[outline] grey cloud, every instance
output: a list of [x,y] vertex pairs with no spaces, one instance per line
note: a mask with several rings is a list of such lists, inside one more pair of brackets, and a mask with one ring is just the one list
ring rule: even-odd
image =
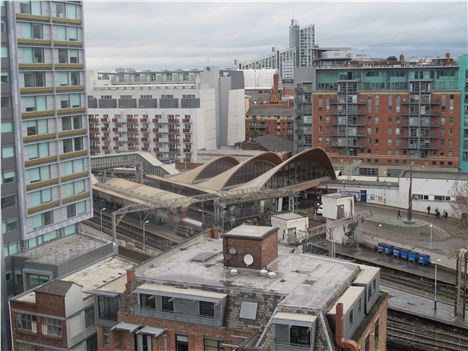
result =
[[285,49],[288,44],[288,28],[291,17],[298,19],[301,26],[314,23],[316,27],[316,42],[321,46],[346,46],[358,51],[364,50],[373,56],[404,55],[437,56],[449,51],[456,56],[467,52],[467,3],[317,3],[195,3],[107,2],[103,3],[87,2],[85,6],[85,16],[87,63],[89,69],[111,69],[121,66],[130,66],[138,69],[193,68],[207,65],[232,66],[234,58],[244,62],[268,55],[272,46]]

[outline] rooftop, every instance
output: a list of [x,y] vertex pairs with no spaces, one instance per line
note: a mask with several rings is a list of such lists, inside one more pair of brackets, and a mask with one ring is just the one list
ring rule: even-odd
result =
[[[290,248],[280,245],[278,258],[268,266],[268,270],[277,273],[274,277],[262,276],[258,270],[237,268],[237,274],[232,275],[229,269],[223,266],[222,240],[205,239],[197,237],[175,249],[171,250],[136,268],[136,280],[143,283],[167,284],[178,287],[209,290],[223,293],[229,290],[241,289],[283,296],[280,306],[298,307],[313,310],[324,310],[336,299],[358,274],[360,270],[358,265],[315,255],[290,253]],[[211,253],[210,257],[205,260],[192,260],[203,253]]]
[[47,264],[55,264],[57,265],[74,257],[79,256],[97,249],[105,245],[109,244],[107,241],[82,234],[74,234],[50,242],[50,243],[19,253],[17,256],[25,257],[29,258],[31,262]]
[[74,283],[74,282],[59,280],[55,280],[46,283],[42,285],[35,290],[37,292],[55,295],[61,296],[65,296],[68,291]]
[[298,214],[291,212],[287,213],[283,213],[272,215],[272,217],[278,218],[284,220],[302,219],[306,217],[304,217]]
[[[92,265],[79,270],[71,274],[61,277],[59,281],[66,282],[72,282],[79,285],[83,288],[83,298],[90,296],[86,291],[92,290],[102,286],[108,282],[124,275],[126,275],[126,270],[132,268],[134,263],[122,257],[118,256],[110,256]],[[35,303],[35,290],[31,290],[15,297],[12,300],[24,302]],[[43,290],[45,285],[52,283],[49,282],[35,289]]]
[[228,232],[223,235],[224,237],[231,238],[237,238],[256,239],[254,240],[262,239],[269,235],[269,234],[274,233],[278,230],[278,228],[267,226],[242,225],[241,225],[232,229]]
[[253,140],[269,151],[278,152],[285,151],[290,152],[294,152],[294,145],[292,141],[280,136],[274,135],[264,135],[266,136],[261,136],[253,138]]

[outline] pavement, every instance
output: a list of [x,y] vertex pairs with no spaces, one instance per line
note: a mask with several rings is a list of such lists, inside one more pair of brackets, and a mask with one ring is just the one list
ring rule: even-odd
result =
[[[401,209],[401,218],[397,218],[397,209],[386,207],[360,203],[355,203],[355,209],[356,213],[371,210],[375,217],[371,220],[358,225],[358,229],[371,234],[391,240],[402,242],[411,243],[421,247],[430,248],[430,231],[429,224],[433,224],[433,238],[432,247],[433,251],[438,252],[454,255],[461,247],[468,247],[468,228],[459,225],[459,221],[453,218],[446,219],[438,219],[433,215],[413,211],[413,217],[416,221],[416,225],[408,225],[403,222],[406,217],[406,211]],[[382,227],[378,227],[379,218],[383,224]]]
[[448,324],[451,324],[468,330],[468,319],[463,320],[454,316],[454,309],[453,305],[441,302],[437,302],[437,309],[434,311],[434,299],[413,294],[381,284],[381,290],[387,292],[389,295],[389,308],[412,314],[437,321],[442,321]]

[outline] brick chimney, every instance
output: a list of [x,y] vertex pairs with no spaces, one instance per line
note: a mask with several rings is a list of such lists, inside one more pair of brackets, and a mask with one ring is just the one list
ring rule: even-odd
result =
[[279,73],[278,75],[277,73],[273,75],[273,84],[272,93],[270,97],[270,103],[273,104],[278,104],[280,99],[279,92]]
[[278,228],[273,227],[246,225],[241,225],[224,234],[223,237],[223,244],[224,266],[228,267],[243,268],[261,269],[265,268],[278,257]]

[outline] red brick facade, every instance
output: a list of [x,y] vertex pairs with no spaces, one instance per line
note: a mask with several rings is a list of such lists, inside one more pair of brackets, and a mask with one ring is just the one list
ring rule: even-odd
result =
[[[357,156],[340,155],[341,149],[335,146],[337,142],[337,93],[331,92],[315,92],[313,96],[313,134],[314,146],[325,149],[333,162],[344,163],[349,163],[355,160],[361,160],[363,165],[380,165],[399,166],[409,164],[409,153],[403,146],[408,143],[408,125],[409,93],[358,92],[358,111],[362,112],[358,119],[358,143],[366,145]],[[430,150],[428,158],[420,158],[414,159],[416,165],[432,167],[458,168],[460,111],[460,93],[454,92],[432,92],[432,100],[439,102],[432,105],[431,110],[435,115],[430,122],[441,127],[431,129],[431,146],[435,146],[434,150]],[[396,103],[397,97],[401,101],[398,112]],[[445,109],[440,102],[444,96],[446,103]],[[453,107],[450,111],[449,102],[453,99]],[[388,102],[391,96],[392,102],[390,111]],[[329,101],[328,108],[326,103],[327,99]],[[370,101],[370,110],[368,105]]]
[[[378,310],[372,315],[367,322],[367,327],[362,331],[361,336],[357,341],[359,346],[359,350],[365,350],[366,340],[368,340],[369,344],[369,350],[386,350],[387,334],[387,316],[388,298],[387,295],[379,306],[377,301]],[[378,335],[378,340],[377,338],[378,345],[375,345],[376,337]],[[376,325],[378,325],[378,332],[376,335]]]
[[[47,315],[51,318],[65,318],[65,300],[62,296],[58,296],[42,293],[36,293],[36,303],[30,303],[18,301],[11,301],[11,317],[13,340],[13,344],[16,351],[18,342],[24,341],[42,345],[47,345],[53,347],[67,348],[67,330],[65,319],[59,321],[62,329],[61,337],[49,336],[42,333],[42,326]],[[35,319],[35,324],[33,321],[33,328],[35,332],[24,330],[17,328],[17,313],[24,313],[33,315]],[[37,351],[42,351],[42,347],[38,347]]]

